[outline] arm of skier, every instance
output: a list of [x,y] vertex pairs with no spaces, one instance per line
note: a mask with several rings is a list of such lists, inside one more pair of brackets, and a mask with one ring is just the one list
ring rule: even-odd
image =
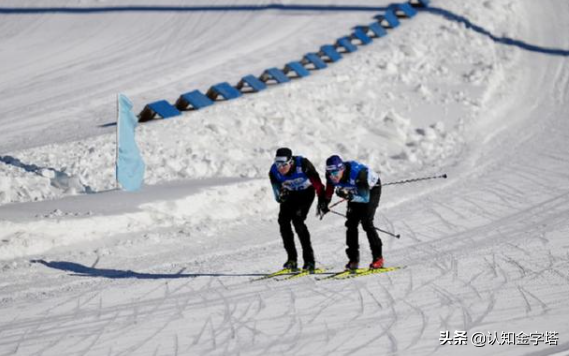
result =
[[352,202],[361,203],[368,203],[370,199],[370,189],[368,181],[368,170],[362,169],[359,173],[355,183],[356,183],[357,193],[353,197]]
[[279,203],[281,202],[280,195],[281,197],[281,183],[273,176],[272,172],[269,172],[269,176],[271,183],[274,195],[275,201]]
[[320,198],[324,193],[324,187],[321,180],[319,175],[314,166],[308,159],[304,158],[302,164],[303,171],[309,179],[313,187],[315,188],[317,196]]

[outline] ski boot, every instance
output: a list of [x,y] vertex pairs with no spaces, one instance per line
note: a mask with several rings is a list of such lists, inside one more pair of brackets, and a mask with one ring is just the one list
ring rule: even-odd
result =
[[369,267],[371,269],[379,269],[384,267],[384,259],[381,257],[376,257],[372,262]]
[[285,262],[283,266],[283,268],[288,269],[292,269],[290,270],[296,271],[298,270],[298,266],[296,261],[288,260],[290,261]]
[[346,264],[345,268],[346,270],[355,271],[358,269],[359,265],[359,261],[350,261]]
[[304,267],[303,265],[303,270],[306,271],[307,271],[311,274],[313,274],[315,270],[315,262],[305,262]]

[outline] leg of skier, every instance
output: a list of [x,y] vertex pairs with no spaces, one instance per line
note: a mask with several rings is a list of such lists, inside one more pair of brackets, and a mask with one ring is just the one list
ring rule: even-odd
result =
[[313,249],[311,243],[311,239],[309,231],[305,223],[305,221],[315,197],[314,189],[309,189],[298,195],[298,209],[294,215],[292,221],[302,246],[304,264],[303,269],[314,270],[315,268],[315,262]]
[[372,263],[370,264],[370,268],[383,268],[382,242],[374,225],[374,217],[380,200],[381,192],[381,186],[377,186],[370,190],[370,201],[366,204],[365,210],[363,213],[362,222],[362,226],[367,235],[367,236],[372,254]]
[[280,205],[280,209],[278,219],[279,226],[283,244],[287,254],[287,260],[283,267],[288,268],[297,269],[297,251],[295,245],[294,238],[294,234],[292,230],[291,224],[293,217],[294,211],[294,206],[288,202],[287,202]]
[[349,261],[347,265],[346,264],[346,269],[354,270],[359,267],[359,251],[358,230],[358,226],[361,220],[362,212],[362,208],[364,204],[358,203],[353,203],[349,202],[347,210],[347,219],[345,225],[347,229],[346,232],[346,243],[347,247],[346,251]]

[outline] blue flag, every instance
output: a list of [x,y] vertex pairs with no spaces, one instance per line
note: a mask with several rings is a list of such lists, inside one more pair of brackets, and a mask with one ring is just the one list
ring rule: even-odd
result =
[[145,166],[135,140],[135,129],[138,123],[138,119],[132,112],[132,103],[124,94],[118,94],[117,143],[116,176],[117,180],[124,190],[131,191],[136,191],[142,186],[144,177]]

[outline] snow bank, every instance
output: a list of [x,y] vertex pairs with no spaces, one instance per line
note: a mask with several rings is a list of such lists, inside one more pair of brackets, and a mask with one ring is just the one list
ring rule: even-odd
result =
[[[277,205],[271,198],[270,185],[266,182],[253,181],[207,189],[192,195],[175,199],[142,204],[138,207],[138,211],[111,215],[76,214],[55,209],[52,213],[40,217],[35,221],[24,221],[20,222],[0,221],[0,260],[5,260],[42,253],[53,248],[83,243],[103,237],[140,232],[179,225],[187,226],[186,234],[190,234],[193,230],[199,230],[200,235],[210,236],[223,224],[225,229],[234,224],[239,224],[241,219],[246,219],[253,216],[261,216],[276,209]],[[128,195],[122,195],[119,199],[128,199]]]

